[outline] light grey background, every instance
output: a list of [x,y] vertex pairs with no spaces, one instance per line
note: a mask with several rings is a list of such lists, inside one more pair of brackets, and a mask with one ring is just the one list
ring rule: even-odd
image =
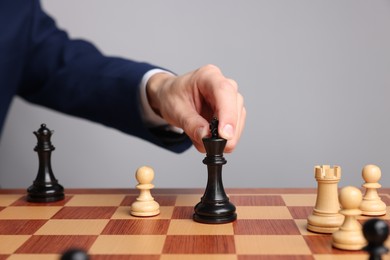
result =
[[[219,66],[227,76],[236,80],[245,99],[248,114],[246,127],[240,143],[234,153],[226,155],[228,162],[222,169],[225,187],[316,187],[312,168],[318,164],[336,164],[342,167],[341,186],[362,184],[361,168],[370,162],[382,168],[382,185],[390,188],[390,89],[390,1],[351,1],[275,0],[270,1],[250,0],[241,1],[223,0],[206,1],[158,0],[130,1],[77,0],[67,1],[43,1],[44,7],[71,36],[92,41],[106,54],[147,61],[163,66],[181,74],[209,63]],[[55,131],[52,141],[56,149],[52,155],[53,171],[64,187],[135,187],[134,172],[139,166],[148,165],[154,167],[156,174],[155,187],[204,187],[207,179],[206,166],[202,164],[203,155],[193,148],[183,154],[177,155],[135,138],[93,123],[60,114],[25,102],[17,98],[13,102],[0,143],[0,184],[6,188],[25,188],[31,184],[37,173],[38,162],[34,147],[37,141],[32,133],[44,122]]]

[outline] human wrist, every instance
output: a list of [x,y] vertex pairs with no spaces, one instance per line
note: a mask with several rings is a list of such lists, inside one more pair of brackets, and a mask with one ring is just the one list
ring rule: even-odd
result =
[[171,74],[161,72],[163,73],[158,73],[152,76],[148,81],[146,85],[146,93],[149,104],[153,111],[160,116],[162,116],[160,110],[161,104],[159,96],[160,89],[165,85],[175,78],[175,76]]

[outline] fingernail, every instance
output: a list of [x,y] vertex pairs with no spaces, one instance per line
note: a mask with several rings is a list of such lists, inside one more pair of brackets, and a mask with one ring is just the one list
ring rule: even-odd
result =
[[234,135],[233,126],[229,124],[226,124],[223,128],[223,133],[222,133],[224,138],[226,139],[230,139],[233,138]]

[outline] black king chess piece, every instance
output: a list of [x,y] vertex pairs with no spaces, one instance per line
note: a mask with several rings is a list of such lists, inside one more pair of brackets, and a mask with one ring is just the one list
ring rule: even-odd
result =
[[37,131],[33,132],[37,138],[38,141],[36,147],[33,149],[38,153],[39,163],[39,167],[38,172],[36,178],[31,186],[27,190],[28,194],[26,199],[31,202],[52,202],[62,200],[64,199],[64,189],[58,182],[53,173],[51,165],[51,153],[55,148],[52,144],[50,140],[53,132],[47,128],[45,124],[41,124],[41,128]]
[[236,208],[229,200],[224,189],[222,179],[222,166],[227,162],[223,156],[223,152],[226,145],[227,140],[219,137],[218,134],[218,120],[214,117],[210,124],[211,137],[205,138],[203,140],[206,151],[206,156],[202,162],[207,165],[208,173],[208,180],[204,195],[202,197],[200,202],[195,206],[194,210],[195,212],[193,216],[194,221],[202,223],[213,224],[221,224],[231,222],[237,219]]

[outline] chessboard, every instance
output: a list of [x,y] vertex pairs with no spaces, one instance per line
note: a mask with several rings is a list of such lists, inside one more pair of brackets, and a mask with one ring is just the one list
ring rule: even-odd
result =
[[[84,249],[92,259],[198,259],[221,259],[225,260],[238,259],[369,259],[365,251],[346,251],[333,248],[331,244],[331,236],[306,231],[307,219],[315,204],[316,189],[226,189],[230,199],[237,207],[237,220],[227,224],[202,224],[193,221],[194,204],[198,203],[203,193],[202,189],[154,189],[152,195],[160,205],[161,214],[154,217],[134,217],[129,214],[130,206],[137,196],[139,190],[133,189],[66,189],[65,200],[49,203],[27,203],[25,190],[0,190],[0,259],[59,259],[62,253],[72,248]],[[386,204],[390,205],[390,189],[379,189],[379,195]],[[390,207],[388,206],[386,216],[380,217],[390,223]],[[369,218],[363,216],[358,219],[362,223]],[[390,259],[390,255],[385,255],[382,259]],[[390,239],[385,243],[390,248]]]

